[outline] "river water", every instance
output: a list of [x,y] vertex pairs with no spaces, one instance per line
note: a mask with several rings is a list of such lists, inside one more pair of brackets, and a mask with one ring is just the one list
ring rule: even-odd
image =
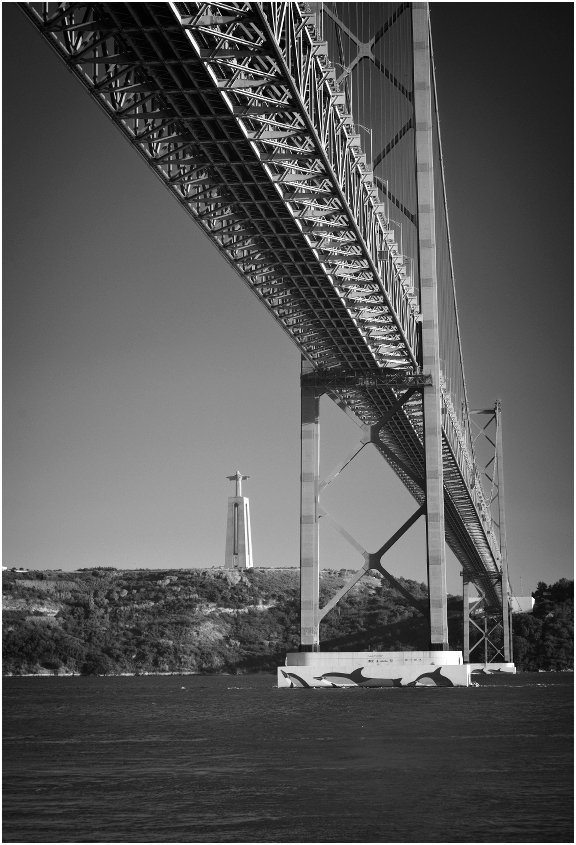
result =
[[4,679],[4,842],[572,842],[572,674],[539,673],[481,678],[479,687],[461,688],[276,689],[274,676],[18,677]]

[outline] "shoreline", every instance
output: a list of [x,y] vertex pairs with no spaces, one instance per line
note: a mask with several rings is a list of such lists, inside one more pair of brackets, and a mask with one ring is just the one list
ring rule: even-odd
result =
[[[207,677],[215,676],[242,677],[250,675],[254,675],[267,674],[274,675],[274,670],[267,671],[245,672],[240,674],[232,673],[215,672],[207,673],[187,671],[179,672],[145,672],[131,673],[127,672],[119,673],[109,673],[105,675],[83,675],[80,673],[32,673],[14,674],[10,673],[2,675],[2,678],[22,678],[26,677],[39,678],[53,678],[57,677],[62,678],[84,677],[88,678],[117,677],[132,677],[155,676],[178,677],[194,676]],[[531,672],[527,672],[517,669],[516,674],[574,674],[574,669],[552,670],[535,670]]]
[[3,674],[1,678],[14,678],[31,677],[35,678],[58,677],[62,678],[83,677],[132,677],[155,676],[173,676],[177,677],[194,676],[199,676],[208,677],[217,675],[221,676],[238,677],[246,675],[261,674],[273,674],[272,670],[270,671],[246,672],[241,674],[217,672],[206,673],[189,671],[175,672],[137,672],[108,673],[105,675],[84,675],[80,673],[57,673],[51,672],[15,674],[11,673]]

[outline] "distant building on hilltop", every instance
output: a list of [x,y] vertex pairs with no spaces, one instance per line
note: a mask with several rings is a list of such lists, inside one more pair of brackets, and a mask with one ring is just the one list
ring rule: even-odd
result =
[[512,596],[510,597],[512,613],[532,613],[534,608],[535,600],[532,596]]

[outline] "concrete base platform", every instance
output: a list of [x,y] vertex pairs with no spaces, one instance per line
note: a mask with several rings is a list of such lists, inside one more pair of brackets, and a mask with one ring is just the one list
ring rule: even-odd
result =
[[445,687],[470,686],[470,670],[468,665],[463,664],[461,652],[444,652],[436,651],[412,652],[318,652],[288,653],[284,667],[278,667],[278,686],[287,688],[304,687],[405,687],[440,686]]
[[493,674],[501,674],[503,673],[516,674],[516,668],[514,663],[497,662],[485,663],[473,663],[469,664],[471,673],[473,675],[478,674],[482,675]]

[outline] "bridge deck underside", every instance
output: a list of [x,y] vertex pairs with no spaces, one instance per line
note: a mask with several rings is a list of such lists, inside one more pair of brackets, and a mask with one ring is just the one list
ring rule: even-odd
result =
[[[245,135],[205,63],[191,48],[186,32],[168,3],[22,4],[26,13],[121,131],[207,235],[315,367],[379,374],[382,366],[368,329],[359,327],[358,312],[331,282],[318,256],[318,244],[298,221],[266,165],[288,158],[282,148],[263,154]],[[479,511],[449,440],[445,435],[443,444],[447,541],[471,579],[494,607],[502,604],[498,565]],[[380,437],[389,450],[385,458],[418,502],[423,501],[421,480],[424,474],[421,401],[416,396],[390,422]],[[374,423],[396,400],[402,391],[376,383],[373,387],[338,388],[333,391],[365,423]],[[385,354],[401,356],[415,369],[417,350],[406,346],[406,334],[390,306],[389,315],[379,321],[393,336],[397,349]],[[98,56],[98,44],[112,43],[107,60]],[[296,99],[284,97],[287,110],[301,108]],[[313,154],[291,155],[292,161],[312,161]]]

